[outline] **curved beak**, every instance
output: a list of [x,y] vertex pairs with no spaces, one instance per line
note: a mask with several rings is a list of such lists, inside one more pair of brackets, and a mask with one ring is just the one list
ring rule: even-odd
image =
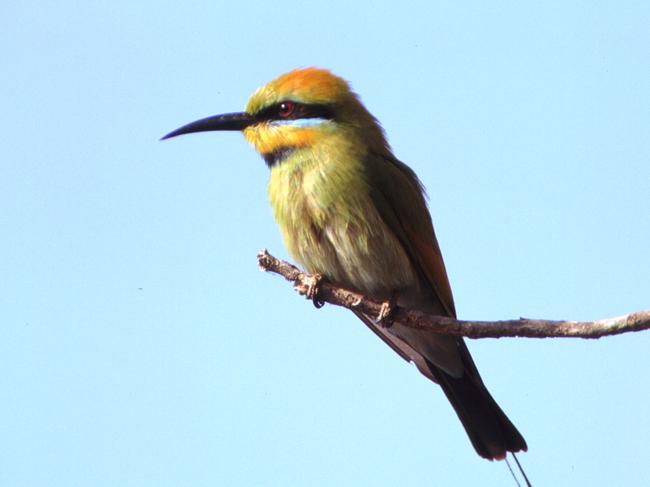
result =
[[230,113],[208,117],[187,124],[169,133],[159,140],[163,140],[185,134],[200,132],[215,131],[238,131],[242,130],[256,122],[255,118],[246,112],[239,112],[237,113]]

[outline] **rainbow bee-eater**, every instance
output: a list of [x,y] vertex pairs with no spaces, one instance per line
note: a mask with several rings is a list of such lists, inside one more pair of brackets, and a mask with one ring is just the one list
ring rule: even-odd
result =
[[[242,131],[246,139],[260,153],[270,170],[269,199],[289,254],[310,273],[320,275],[332,283],[356,291],[374,299],[431,314],[456,317],[453,296],[426,202],[423,186],[413,170],[394,156],[380,125],[344,80],[323,69],[309,68],[292,71],[261,87],[251,97],[244,112],[213,116],[185,125],[163,138],[196,132],[229,130]],[[374,317],[356,313],[363,322],[401,357],[415,364],[421,373],[441,387],[457,414],[478,454],[487,459],[504,459],[507,453],[528,449],[525,440],[488,392],[462,338],[440,335],[401,326],[385,326]]]

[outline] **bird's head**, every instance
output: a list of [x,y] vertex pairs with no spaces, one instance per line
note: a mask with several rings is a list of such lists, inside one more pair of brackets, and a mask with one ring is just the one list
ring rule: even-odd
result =
[[265,159],[269,165],[273,165],[295,149],[309,149],[323,143],[344,138],[358,146],[362,145],[380,153],[389,151],[383,132],[377,121],[366,109],[346,81],[324,69],[306,68],[292,71],[283,75],[258,89],[251,97],[244,112],[213,116],[190,123],[166,135],[163,139],[194,132],[231,130],[242,131],[246,138]]

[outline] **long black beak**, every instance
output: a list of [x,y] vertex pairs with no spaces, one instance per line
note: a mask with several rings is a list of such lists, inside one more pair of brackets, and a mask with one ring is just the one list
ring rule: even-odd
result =
[[185,134],[210,131],[235,131],[242,130],[256,122],[254,117],[244,111],[238,113],[230,113],[208,117],[187,124],[169,133],[160,139],[163,140]]

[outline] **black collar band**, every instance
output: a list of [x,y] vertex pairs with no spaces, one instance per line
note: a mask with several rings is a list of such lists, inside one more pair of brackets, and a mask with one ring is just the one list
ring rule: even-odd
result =
[[262,155],[268,167],[271,168],[278,164],[282,162],[289,156],[294,152],[295,148],[281,148],[276,150]]

